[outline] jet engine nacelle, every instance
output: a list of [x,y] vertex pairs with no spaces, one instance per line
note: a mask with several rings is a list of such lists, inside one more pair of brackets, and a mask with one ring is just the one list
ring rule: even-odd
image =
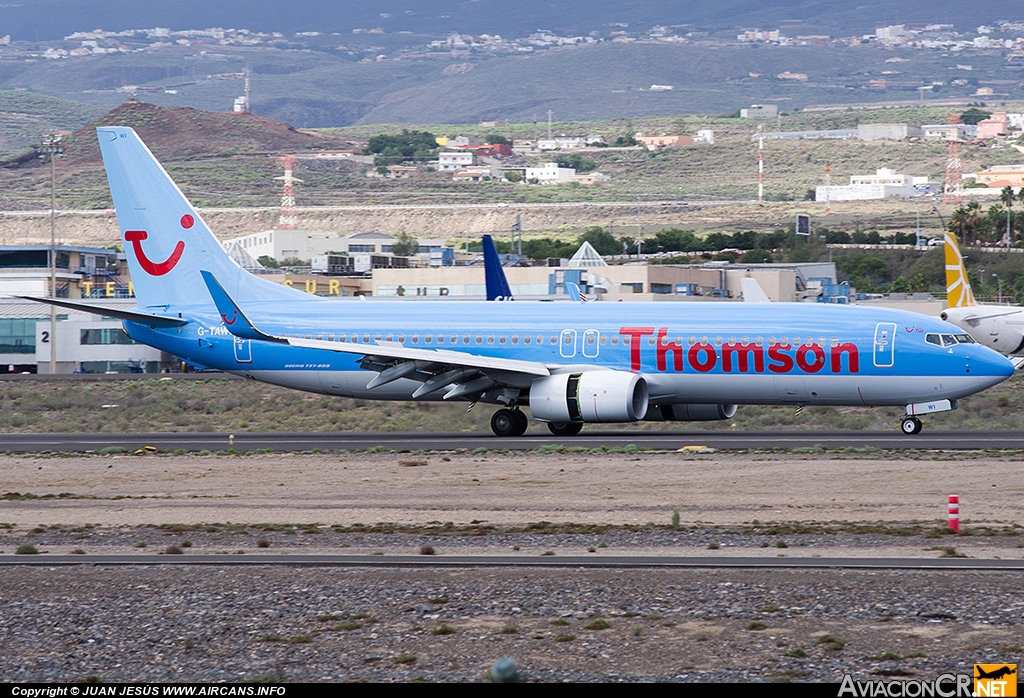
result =
[[580,422],[628,422],[642,420],[647,413],[648,401],[648,387],[644,378],[634,373],[613,370],[603,371],[598,370],[579,373],[560,373],[535,380],[530,387],[529,404],[533,417],[540,421],[557,423]]
[[[1024,349],[1024,332],[1020,324],[1023,310],[1015,308],[1005,308],[997,306],[975,306],[960,308],[949,308],[940,314],[940,318],[955,325],[968,332],[979,343],[1004,354],[1019,355]],[[986,313],[994,313],[987,316]]]
[[720,404],[672,404],[668,405],[656,405],[649,409],[645,418],[649,421],[713,421],[730,419],[736,414],[738,406],[734,404],[730,405]]

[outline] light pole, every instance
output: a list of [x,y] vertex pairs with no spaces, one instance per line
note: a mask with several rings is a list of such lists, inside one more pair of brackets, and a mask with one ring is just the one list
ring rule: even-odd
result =
[[998,303],[1002,304],[1002,284],[1001,279],[998,274],[994,273],[993,272],[992,276],[997,279],[998,287]]
[[[55,222],[55,159],[57,155],[63,153],[62,136],[56,133],[44,134],[38,149],[41,158],[50,155],[51,171],[51,204],[49,216],[51,237],[49,255],[50,279],[50,299],[56,299],[56,275]],[[50,304],[50,333],[49,337],[50,351],[50,375],[55,375],[57,371],[56,342],[56,305]]]

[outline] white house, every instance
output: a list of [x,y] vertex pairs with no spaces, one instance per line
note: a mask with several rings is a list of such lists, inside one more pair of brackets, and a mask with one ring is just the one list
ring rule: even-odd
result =
[[463,170],[474,164],[474,154],[470,151],[456,151],[452,152],[439,152],[438,171],[443,172],[451,172]]
[[841,201],[883,199],[893,197],[909,198],[921,195],[927,192],[939,192],[942,188],[940,184],[929,181],[927,177],[916,177],[897,173],[887,168],[881,168],[873,175],[855,175],[850,177],[850,184],[841,186],[820,186],[816,188],[816,201]]
[[575,169],[559,167],[557,163],[553,162],[545,163],[538,167],[527,167],[525,171],[525,178],[528,183],[535,180],[540,184],[556,184],[569,182],[571,177],[575,174]]

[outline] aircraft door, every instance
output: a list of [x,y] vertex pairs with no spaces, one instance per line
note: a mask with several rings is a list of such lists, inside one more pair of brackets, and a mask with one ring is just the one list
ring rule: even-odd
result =
[[234,337],[234,348],[235,358],[237,363],[251,363],[252,359],[251,348],[251,340]]
[[874,340],[873,358],[875,367],[884,368],[892,367],[894,364],[894,344],[897,327],[895,323],[877,323]]
[[583,343],[582,350],[584,357],[591,358],[597,358],[599,351],[599,344],[600,334],[598,330],[592,329],[587,329],[583,335]]
[[577,334],[576,330],[566,329],[561,332],[560,341],[560,355],[564,358],[573,358],[576,354],[576,350]]

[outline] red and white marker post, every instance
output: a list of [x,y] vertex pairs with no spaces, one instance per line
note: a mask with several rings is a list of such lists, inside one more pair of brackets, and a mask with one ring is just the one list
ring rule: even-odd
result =
[[960,517],[959,512],[959,495],[948,495],[948,527],[958,533],[960,529],[959,522]]

